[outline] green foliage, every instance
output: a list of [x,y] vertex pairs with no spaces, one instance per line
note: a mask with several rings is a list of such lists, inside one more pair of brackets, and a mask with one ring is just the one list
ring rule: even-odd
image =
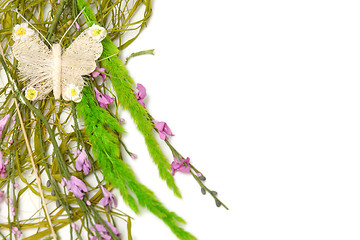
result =
[[[83,88],[83,100],[77,105],[79,115],[83,117],[86,128],[86,132],[92,145],[93,154],[97,160],[97,163],[103,171],[104,177],[116,187],[118,187],[125,202],[136,212],[138,212],[137,204],[131,192],[135,195],[140,205],[146,208],[165,222],[179,239],[188,240],[197,239],[193,236],[179,227],[179,223],[185,223],[185,221],[174,213],[166,209],[163,205],[156,197],[152,191],[137,181],[134,173],[130,168],[120,157],[120,142],[117,134],[113,134],[115,130],[119,133],[124,132],[118,122],[105,110],[97,105],[93,96],[88,88]],[[109,128],[105,127],[109,124]]]

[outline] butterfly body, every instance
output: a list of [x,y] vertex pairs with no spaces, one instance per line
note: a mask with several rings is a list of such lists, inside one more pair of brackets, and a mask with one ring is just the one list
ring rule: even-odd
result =
[[101,55],[103,49],[101,42],[106,35],[106,30],[98,25],[94,25],[81,33],[66,50],[62,54],[62,49],[60,44],[53,44],[50,50],[41,40],[32,29],[28,28],[27,24],[15,25],[13,32],[14,43],[12,49],[15,57],[18,61],[18,68],[21,76],[20,81],[26,82],[25,93],[25,97],[30,100],[39,100],[47,98],[52,90],[55,99],[63,98],[64,100],[77,102],[81,101],[81,91],[85,83],[81,75],[88,75],[96,69],[96,61]]
[[55,44],[52,46],[53,64],[53,74],[52,72],[53,78],[53,93],[56,100],[60,99],[61,93],[61,68],[62,70],[61,61],[61,45],[59,44]]

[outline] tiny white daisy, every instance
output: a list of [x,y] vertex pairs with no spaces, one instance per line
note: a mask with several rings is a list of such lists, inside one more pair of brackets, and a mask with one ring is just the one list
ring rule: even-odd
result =
[[30,100],[31,101],[37,100],[36,99],[38,95],[38,91],[35,89],[31,87],[30,87],[26,89],[25,94],[26,99]]
[[100,41],[105,38],[106,34],[107,34],[105,28],[102,27],[98,25],[94,24],[88,29],[88,32],[89,36],[98,41]]
[[71,84],[66,88],[65,92],[65,96],[63,96],[65,100],[72,101],[76,102],[77,103],[81,101],[82,97],[81,91],[79,87],[73,84]]
[[27,23],[20,23],[22,24],[17,24],[13,29],[13,33],[12,35],[14,40],[26,41],[24,40],[26,40],[34,34],[34,30],[33,30],[29,28]]

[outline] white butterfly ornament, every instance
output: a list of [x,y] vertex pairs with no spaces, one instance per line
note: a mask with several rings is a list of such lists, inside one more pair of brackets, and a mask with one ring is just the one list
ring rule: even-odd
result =
[[12,48],[14,56],[18,61],[18,67],[20,74],[20,81],[26,82],[25,93],[25,97],[31,101],[45,99],[52,90],[55,98],[60,100],[60,96],[67,101],[80,102],[82,97],[81,91],[84,85],[84,81],[81,75],[87,75],[94,71],[96,67],[96,60],[100,57],[103,50],[101,42],[106,37],[106,30],[102,27],[95,24],[80,34],[69,47],[62,54],[61,43],[53,44],[50,50],[34,31],[35,30],[29,28],[27,23],[15,25],[12,36],[14,41]]

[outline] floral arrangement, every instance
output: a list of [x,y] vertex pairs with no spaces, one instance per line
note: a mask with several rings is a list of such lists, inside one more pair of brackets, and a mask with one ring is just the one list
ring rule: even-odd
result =
[[[182,197],[173,177],[179,172],[191,175],[199,185],[203,194],[209,193],[214,199],[217,206],[227,208],[217,197],[217,193],[204,185],[206,179],[202,172],[197,169],[189,157],[183,157],[169,141],[173,134],[166,122],[156,120],[147,110],[145,100],[147,95],[146,88],[132,79],[119,57],[120,52],[137,38],[151,14],[151,1],[95,1],[77,0],[43,1],[34,0],[26,1],[7,0],[0,3],[0,24],[2,81],[6,82],[0,90],[1,103],[0,138],[0,199],[7,207],[7,222],[0,222],[0,235],[5,239],[58,239],[60,230],[69,225],[69,239],[119,239],[125,235],[131,240],[131,217],[117,208],[117,199],[111,191],[116,187],[124,201],[136,214],[145,208],[162,220],[180,240],[197,239],[181,226],[186,222],[179,215],[167,209],[147,187],[138,181],[126,158],[137,158],[136,154],[130,151],[122,137],[126,132],[119,114],[121,108],[128,111],[142,135],[153,162],[157,165],[160,176],[177,197]],[[42,205],[38,210],[44,217],[31,216],[22,218],[21,199],[28,191],[40,198]],[[157,138],[166,143],[174,158],[170,163],[161,149]],[[120,233],[116,226],[118,221],[126,221],[127,233]],[[129,58],[143,54],[153,54],[152,50],[132,54]]]

